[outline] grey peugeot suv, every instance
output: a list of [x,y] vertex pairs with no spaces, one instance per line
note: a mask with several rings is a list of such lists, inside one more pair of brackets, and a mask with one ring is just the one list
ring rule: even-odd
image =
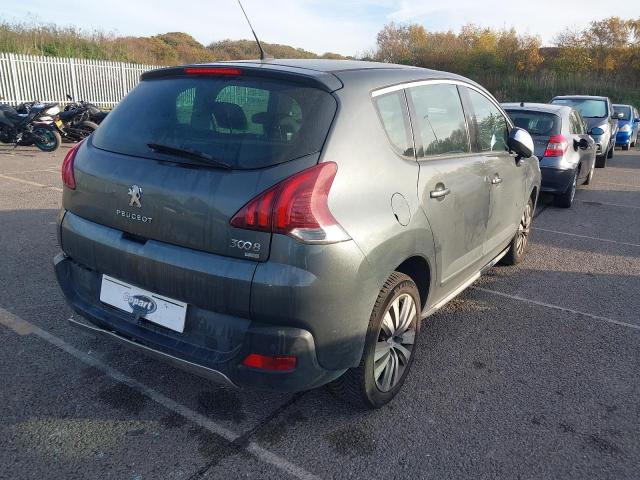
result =
[[275,60],[238,62],[168,68],[148,72],[91,137],[70,150],[63,163],[63,205],[59,218],[60,253],[54,260],[56,275],[66,298],[81,318],[71,319],[71,323],[227,385],[297,391],[329,384],[333,391],[362,406],[379,407],[395,396],[407,376],[419,337],[421,319],[437,311],[498,261],[514,264],[523,259],[541,180],[530,134],[514,126],[494,98],[479,85],[456,75],[411,67],[351,61]]

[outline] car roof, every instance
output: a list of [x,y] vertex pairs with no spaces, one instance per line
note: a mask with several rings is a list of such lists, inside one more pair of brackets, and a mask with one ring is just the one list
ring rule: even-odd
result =
[[614,107],[623,107],[636,108],[632,105],[628,104],[613,104]]
[[451,73],[412,66],[387,63],[353,60],[313,59],[271,59],[267,60],[240,60],[198,64],[184,65],[153,70],[144,73],[140,78],[144,79],[176,74],[190,67],[214,67],[218,66],[246,68],[252,70],[256,73],[260,71],[264,73],[293,76],[305,79],[329,91],[339,90],[347,84],[352,83],[360,88],[373,90],[399,84],[422,80],[439,79],[458,80],[475,86],[486,91],[482,86],[467,78]]
[[603,100],[610,101],[608,97],[604,96],[579,95],[563,95],[559,96],[552,97],[554,98],[552,99],[584,99]]
[[502,107],[506,110],[512,110],[533,111],[540,112],[551,113],[559,115],[567,114],[574,109],[568,106],[562,105],[558,105],[542,103],[530,103],[520,102],[518,103],[514,102],[512,103],[501,103]]
[[418,69],[418,67],[396,64],[378,62],[354,60],[324,59],[270,59],[265,61],[257,60],[245,60],[222,62],[219,63],[248,64],[257,64],[285,66],[332,73],[351,70],[367,70],[390,69],[398,69],[407,70]]

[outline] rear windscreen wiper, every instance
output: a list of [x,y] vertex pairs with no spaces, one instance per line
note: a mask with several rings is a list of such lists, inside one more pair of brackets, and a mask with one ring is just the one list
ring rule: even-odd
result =
[[232,169],[231,165],[215,159],[215,158],[210,155],[200,151],[193,149],[182,148],[159,144],[153,143],[148,143],[147,146],[151,149],[160,153],[164,153],[182,157],[192,159],[204,164],[224,169]]

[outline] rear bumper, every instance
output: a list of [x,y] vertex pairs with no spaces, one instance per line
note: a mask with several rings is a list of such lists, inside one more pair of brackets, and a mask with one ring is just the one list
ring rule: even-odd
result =
[[[270,325],[190,307],[186,321],[192,326],[181,334],[156,325],[143,319],[138,321],[129,313],[111,307],[99,301],[101,275],[97,272],[79,264],[64,254],[58,254],[54,260],[55,273],[67,300],[74,310],[88,322],[72,320],[73,325],[95,334],[115,339],[129,347],[178,367],[222,384],[290,392],[310,389],[325,384],[341,375],[345,370],[328,370],[320,366],[317,358],[314,337],[309,331],[297,328]],[[259,370],[242,365],[242,360],[251,353],[273,356],[278,355],[294,355],[298,358],[295,370],[286,372],[276,372]]]
[[561,194],[567,191],[572,181],[575,170],[573,169],[559,169],[541,166],[540,168],[542,177],[541,186],[541,191],[544,192],[556,194]]

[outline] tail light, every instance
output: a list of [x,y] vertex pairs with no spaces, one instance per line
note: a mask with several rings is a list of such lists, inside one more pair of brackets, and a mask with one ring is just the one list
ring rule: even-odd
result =
[[568,142],[566,138],[562,135],[554,135],[550,137],[546,150],[545,149],[544,157],[554,157],[563,156],[568,148]]
[[249,367],[262,370],[279,371],[290,371],[295,370],[297,362],[297,357],[288,355],[284,356],[268,356],[252,353],[243,360],[242,364]]
[[236,228],[283,234],[291,236],[306,243],[332,243],[351,239],[334,218],[328,207],[328,195],[337,171],[337,165],[333,162],[322,163],[291,176],[255,197],[237,212],[229,223]]
[[70,189],[75,190],[76,186],[75,178],[74,173],[74,163],[75,157],[79,148],[84,140],[83,140],[72,147],[67,153],[63,161],[61,171],[62,175],[62,179],[65,186]]

